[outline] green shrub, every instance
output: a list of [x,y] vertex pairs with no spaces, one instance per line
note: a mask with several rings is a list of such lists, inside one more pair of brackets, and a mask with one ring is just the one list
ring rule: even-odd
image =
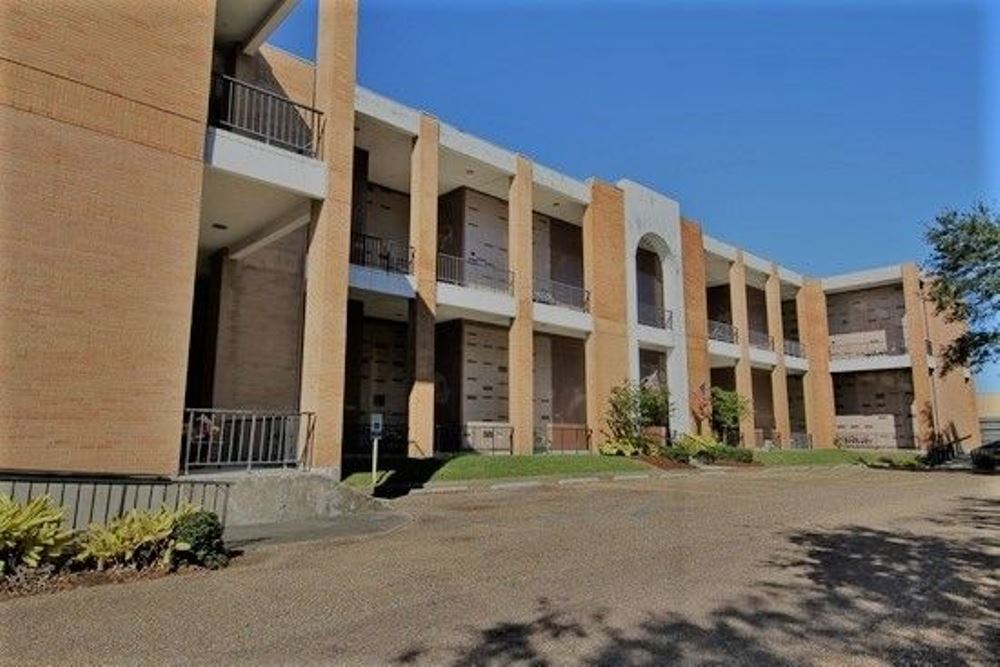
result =
[[602,455],[611,456],[634,456],[642,452],[632,441],[620,439],[611,439],[600,445],[599,451]]
[[734,438],[738,439],[740,422],[748,415],[751,409],[750,400],[735,391],[726,390],[720,387],[712,386],[711,391],[712,421],[714,430],[726,442],[732,444]]
[[719,461],[727,461],[745,463],[751,463],[753,459],[752,451],[746,449],[717,444],[699,451],[693,456],[704,463],[713,463]]
[[9,573],[20,567],[34,568],[58,563],[71,553],[73,533],[62,528],[63,510],[52,504],[47,496],[38,497],[24,504],[18,503],[8,496],[0,494],[0,576]]
[[678,446],[668,446],[660,448],[659,455],[664,458],[675,462],[686,463],[690,460],[690,455],[685,448]]
[[722,445],[710,437],[692,434],[684,434],[676,441],[675,446],[684,450],[689,456],[693,456],[697,453],[713,447],[718,447]]
[[229,562],[223,539],[223,527],[219,518],[215,513],[203,510],[198,510],[178,516],[173,526],[174,550],[174,562],[204,566],[213,569],[224,566]]
[[669,427],[669,417],[672,409],[667,388],[648,384],[625,382],[612,389],[608,404],[607,431],[608,439],[615,444],[608,448],[610,453],[630,455],[637,454],[654,454],[660,439],[645,432],[648,427]]
[[[80,539],[80,552],[77,556],[78,561],[102,570],[110,566],[119,566],[140,569],[156,565],[170,566],[177,543],[173,535],[174,524],[178,517],[193,511],[189,508],[183,508],[175,512],[164,508],[156,512],[134,510],[114,520],[107,525],[91,524]],[[187,545],[181,545],[182,550]]]

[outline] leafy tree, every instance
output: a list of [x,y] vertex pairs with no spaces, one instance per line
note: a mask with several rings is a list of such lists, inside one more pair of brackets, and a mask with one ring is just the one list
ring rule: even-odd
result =
[[932,252],[924,268],[933,276],[928,292],[929,298],[935,305],[936,314],[943,316],[947,322],[965,322],[967,329],[942,351],[942,373],[963,365],[975,370],[1000,358],[1000,218],[985,203],[979,203],[969,211],[945,210],[925,230],[925,239]]
[[644,429],[651,426],[668,426],[672,408],[667,388],[663,387],[625,382],[613,388],[610,396],[607,420],[607,433],[615,448],[643,453],[650,453],[656,445],[654,439],[648,436]]
[[713,428],[724,442],[731,442],[733,434],[738,433],[740,422],[749,414],[750,406],[750,400],[735,391],[726,390],[714,385],[711,389],[712,420]]

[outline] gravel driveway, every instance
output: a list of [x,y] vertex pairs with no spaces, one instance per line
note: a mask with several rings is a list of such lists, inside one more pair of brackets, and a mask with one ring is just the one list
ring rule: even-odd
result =
[[393,505],[413,520],[382,536],[271,545],[250,551],[227,570],[65,592],[0,603],[0,661],[8,664],[95,663],[560,664],[994,664],[1000,645],[1000,478],[958,473],[905,473],[839,467],[813,470],[766,469],[516,490],[403,497]]

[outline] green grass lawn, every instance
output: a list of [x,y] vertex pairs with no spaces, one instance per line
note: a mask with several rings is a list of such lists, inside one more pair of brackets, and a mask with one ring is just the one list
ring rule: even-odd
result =
[[[437,459],[425,461],[408,461],[394,470],[379,471],[379,485],[388,481],[395,483],[410,484],[432,482],[452,482],[525,477],[582,475],[586,474],[631,472],[650,470],[643,462],[620,457],[583,454],[575,455],[495,456],[468,454],[445,459]],[[349,485],[358,488],[370,487],[371,483],[371,472],[355,472],[344,481]]]
[[754,459],[766,465],[774,466],[789,465],[831,465],[847,463],[862,463],[869,464],[883,462],[879,460],[890,459],[893,463],[905,465],[915,463],[918,457],[918,452],[900,451],[892,451],[823,449],[812,450],[786,450],[754,451]]

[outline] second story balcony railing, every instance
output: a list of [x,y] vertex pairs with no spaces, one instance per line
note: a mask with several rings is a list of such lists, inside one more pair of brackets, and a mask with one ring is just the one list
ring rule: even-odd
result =
[[564,283],[546,278],[537,277],[533,278],[533,301],[540,303],[561,306],[584,312],[589,312],[589,291],[581,287]]
[[737,328],[731,324],[712,320],[708,320],[708,335],[709,339],[733,344],[739,343],[739,333]]
[[772,351],[774,350],[774,343],[773,339],[768,333],[750,329],[748,333],[748,342],[750,346],[761,350]]
[[513,289],[513,272],[508,270],[496,267],[482,260],[470,259],[439,253],[437,265],[437,281],[450,284],[483,289],[510,294]]
[[806,356],[803,344],[799,341],[791,339],[785,339],[783,345],[785,355],[800,358],[805,358]]
[[894,356],[907,354],[908,350],[906,346],[902,341],[894,342],[881,341],[875,342],[865,341],[857,342],[831,341],[830,348],[831,359],[847,359],[880,356]]
[[412,247],[399,242],[361,233],[353,233],[351,236],[350,263],[359,266],[381,269],[388,272],[407,274],[412,272],[413,252]]
[[210,102],[210,124],[295,153],[315,158],[320,157],[323,127],[323,115],[321,111],[293,101],[281,95],[225,75],[216,75],[213,80],[213,87]]
[[673,312],[659,305],[639,301],[637,309],[637,319],[639,324],[667,330],[673,330]]

